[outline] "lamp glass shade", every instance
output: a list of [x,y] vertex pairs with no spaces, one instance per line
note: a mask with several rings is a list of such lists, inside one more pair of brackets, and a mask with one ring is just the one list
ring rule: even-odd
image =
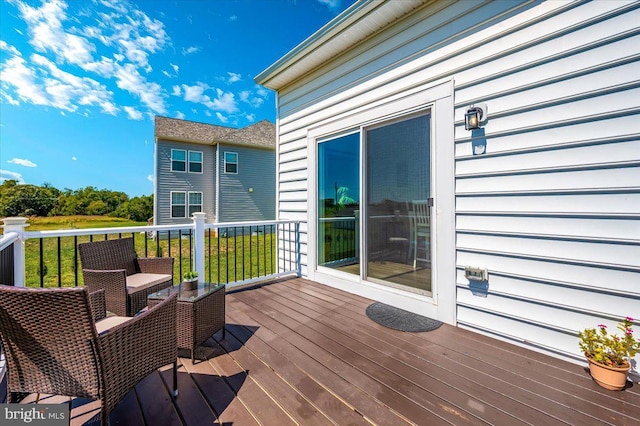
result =
[[478,129],[480,126],[480,111],[475,108],[471,108],[466,112],[465,117],[465,130],[469,130]]

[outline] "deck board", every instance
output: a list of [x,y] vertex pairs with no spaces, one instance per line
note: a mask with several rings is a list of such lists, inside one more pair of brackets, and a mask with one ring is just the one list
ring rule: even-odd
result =
[[[365,309],[373,301],[303,279],[290,279],[227,294],[226,340],[218,333],[196,352],[197,361],[180,357],[178,378],[179,396],[174,401],[170,394],[172,379],[170,365],[152,374],[136,386],[110,415],[111,424],[136,425],[196,425],[207,424],[236,425],[297,425],[508,424],[572,424],[591,425],[602,424],[625,425],[640,424],[640,386],[635,384],[620,392],[605,391],[593,382],[584,367],[466,330],[446,325],[427,333],[403,333],[380,326],[366,318]],[[96,402],[74,399],[70,402],[75,426],[94,414]],[[45,397],[41,401],[69,401],[59,397]],[[30,396],[27,401],[35,402],[38,396]],[[0,396],[6,391],[3,383]]]

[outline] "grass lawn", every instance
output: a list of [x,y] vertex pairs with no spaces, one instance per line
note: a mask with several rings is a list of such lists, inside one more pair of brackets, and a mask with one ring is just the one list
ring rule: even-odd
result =
[[[219,237],[213,233],[205,235],[205,280],[215,282],[231,282],[274,273],[276,268],[275,250],[276,238],[267,228],[267,233],[247,232],[242,236],[240,229],[237,236]],[[82,285],[83,281],[79,256],[76,249],[77,244],[90,241],[90,236],[56,237],[26,240],[26,285],[30,287],[49,287]],[[179,282],[183,273],[192,268],[192,243],[189,235],[179,236],[178,231],[172,231],[170,238],[150,238],[144,233],[123,233],[121,237],[133,237],[138,257],[171,257],[175,258],[174,275],[174,282]],[[27,231],[124,227],[147,225],[123,219],[100,216],[66,216],[62,217],[30,218]],[[105,234],[93,235],[93,241],[105,239]],[[118,238],[119,234],[111,234],[108,238]]]

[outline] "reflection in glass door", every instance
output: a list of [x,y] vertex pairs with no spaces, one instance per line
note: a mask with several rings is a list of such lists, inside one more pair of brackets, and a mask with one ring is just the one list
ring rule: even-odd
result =
[[366,206],[364,210],[366,240],[366,260],[364,276],[368,280],[424,294],[431,292],[431,196],[430,113],[368,129],[365,133],[365,163]]
[[318,143],[318,188],[317,192],[318,218],[318,265],[333,268],[338,268],[342,271],[358,275],[360,274],[359,237],[360,179],[359,175],[360,163],[360,133],[355,133]]

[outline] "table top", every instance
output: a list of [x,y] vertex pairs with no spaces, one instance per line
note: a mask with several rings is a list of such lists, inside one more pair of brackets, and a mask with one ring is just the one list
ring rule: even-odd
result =
[[173,294],[178,293],[178,301],[190,302],[194,302],[212,293],[224,288],[225,284],[208,283],[204,282],[198,282],[198,286],[196,289],[187,291],[183,289],[182,283],[159,291],[160,292],[153,293],[148,296],[148,299],[163,300]]

